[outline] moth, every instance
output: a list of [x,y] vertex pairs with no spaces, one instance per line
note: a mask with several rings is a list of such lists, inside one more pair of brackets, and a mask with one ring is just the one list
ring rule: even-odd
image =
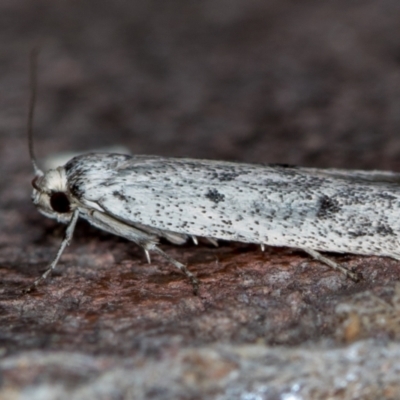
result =
[[171,257],[157,246],[161,237],[178,246],[191,239],[197,244],[197,238],[209,238],[211,242],[222,240],[259,244],[263,250],[265,246],[280,246],[301,249],[317,260],[341,271],[354,280],[358,280],[360,275],[343,267],[319,252],[329,252],[384,256],[400,260],[399,240],[400,228],[400,174],[392,172],[303,168],[280,165],[260,165],[196,159],[149,156],[93,153],[74,157],[64,165],[44,173],[38,166],[33,152],[32,125],[36,84],[32,84],[31,106],[28,121],[29,150],[35,173],[32,200],[42,214],[67,225],[65,236],[55,258],[43,275],[35,281],[35,286],[54,269],[62,253],[71,240],[78,218],[83,218],[95,227],[130,240],[143,248],[150,263],[150,253],[159,253],[187,276],[197,292],[198,281],[185,265]]

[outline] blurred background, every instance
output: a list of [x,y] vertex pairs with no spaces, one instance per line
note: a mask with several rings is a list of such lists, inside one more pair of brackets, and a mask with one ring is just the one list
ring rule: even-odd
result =
[[28,173],[29,163],[26,148],[25,130],[28,98],[28,53],[34,46],[40,46],[38,97],[35,126],[36,150],[40,158],[59,151],[84,150],[113,145],[126,145],[133,153],[212,158],[268,163],[288,163],[309,166],[400,170],[400,3],[395,0],[368,1],[268,0],[193,0],[101,1],[1,0],[0,7],[0,155],[2,167],[11,171]]

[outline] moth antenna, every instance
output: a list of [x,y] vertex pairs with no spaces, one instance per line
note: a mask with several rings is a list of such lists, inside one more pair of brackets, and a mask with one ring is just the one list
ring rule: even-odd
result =
[[36,158],[34,153],[33,140],[33,129],[34,113],[36,101],[37,89],[37,60],[39,51],[36,48],[31,51],[30,56],[30,77],[29,81],[30,87],[30,95],[28,116],[27,127],[29,153],[32,165],[36,176],[42,176],[43,172],[38,166]]

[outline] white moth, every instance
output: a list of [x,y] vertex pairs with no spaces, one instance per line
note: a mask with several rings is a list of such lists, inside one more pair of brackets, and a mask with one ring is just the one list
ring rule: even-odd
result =
[[302,249],[316,259],[340,270],[356,281],[359,276],[320,254],[319,251],[385,256],[400,260],[399,240],[400,228],[400,174],[391,172],[366,171],[328,170],[271,165],[256,165],[218,161],[93,153],[74,157],[64,165],[43,173],[38,167],[33,154],[32,137],[32,120],[35,91],[33,86],[29,122],[29,148],[35,171],[32,200],[41,213],[67,225],[65,237],[54,260],[44,274],[36,281],[35,286],[54,269],[63,251],[70,241],[78,218],[83,218],[96,227],[134,242],[143,248],[150,263],[149,252],[159,253],[189,277],[196,292],[198,283],[193,274],[181,263],[170,257],[158,247],[159,239],[164,238],[175,244],[183,244],[189,239],[208,238],[212,241],[225,240],[273,246],[282,246]]

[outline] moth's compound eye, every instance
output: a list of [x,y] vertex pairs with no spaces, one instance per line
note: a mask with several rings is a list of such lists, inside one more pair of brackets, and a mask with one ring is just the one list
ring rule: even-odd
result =
[[50,204],[53,210],[58,213],[66,213],[70,212],[70,202],[68,198],[65,193],[61,192],[55,192],[51,194],[50,199]]

